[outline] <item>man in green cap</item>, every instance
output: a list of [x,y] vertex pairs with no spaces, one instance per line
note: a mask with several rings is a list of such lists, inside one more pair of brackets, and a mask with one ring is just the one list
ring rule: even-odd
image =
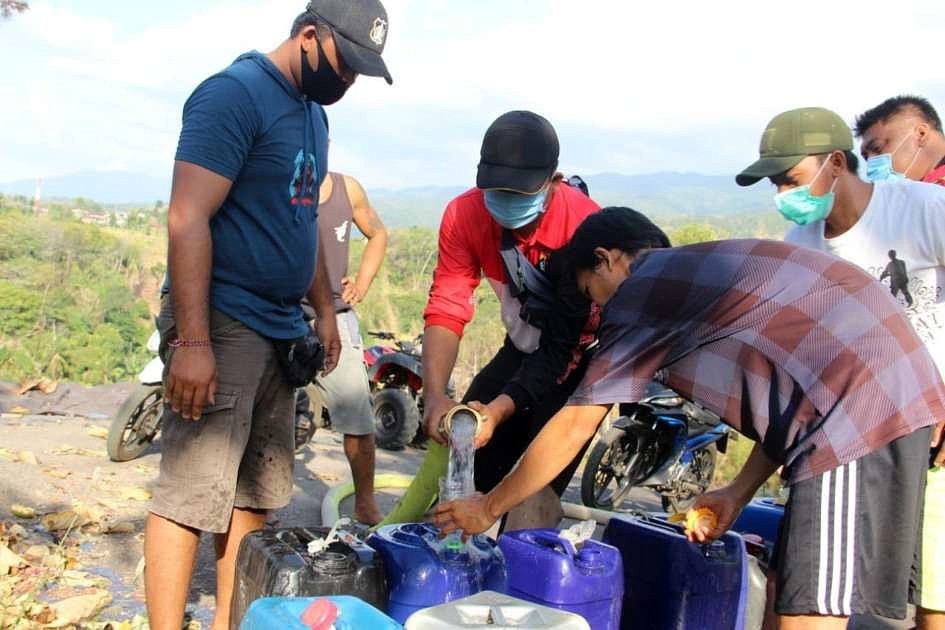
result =
[[[853,262],[881,281],[890,278],[890,289],[908,315],[914,327],[944,374],[945,354],[938,346],[945,337],[945,317],[937,312],[945,283],[945,189],[906,180],[891,180],[868,183],[857,175],[858,160],[853,151],[853,136],[848,125],[834,112],[821,108],[801,108],[779,114],[766,127],[760,143],[760,158],[735,177],[738,185],[749,186],[766,177],[776,186],[775,205],[784,217],[795,223],[784,239],[793,244],[824,251]],[[913,567],[919,583],[909,584],[909,573],[880,571],[866,546],[855,543],[865,562],[875,563],[867,575],[882,574],[882,584],[853,583],[853,592],[860,596],[836,601],[830,596],[833,588],[831,554],[826,553],[827,567],[815,556],[813,573],[819,595],[815,614],[844,617],[855,612],[901,618],[909,586],[918,587],[910,595],[914,602],[922,599],[916,596],[929,586],[922,583],[936,561],[929,555]],[[892,506],[871,503],[868,490],[858,500],[860,530],[872,529],[871,524],[884,519],[874,512],[889,510]],[[790,592],[792,567],[778,567],[778,611],[786,606],[784,594]],[[945,457],[939,450],[941,423],[934,433],[930,463],[941,464]],[[833,501],[838,491],[847,493],[844,501],[851,499],[849,487],[825,491],[825,501]],[[942,529],[940,520],[930,529],[927,509],[923,535]],[[916,515],[916,528],[922,524],[921,510]]]
[[871,195],[871,186],[857,176],[858,161],[853,151],[853,136],[848,126],[836,113],[820,108],[802,108],[778,114],[768,125],[762,135],[759,159],[735,177],[739,186],[748,186],[768,177],[777,188],[775,204],[784,217],[802,226],[828,220],[828,236],[839,234],[855,222],[854,216],[865,208]]

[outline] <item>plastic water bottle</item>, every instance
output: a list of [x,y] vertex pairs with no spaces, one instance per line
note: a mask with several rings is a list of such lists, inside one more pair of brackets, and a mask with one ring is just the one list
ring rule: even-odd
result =
[[[470,496],[475,492],[474,475],[474,467],[475,455],[474,440],[482,421],[480,414],[468,406],[460,405],[453,408],[444,418],[444,428],[448,435],[450,442],[447,475],[440,483],[440,501],[446,502]],[[457,553],[463,550],[462,531],[455,531],[446,537],[446,551]]]

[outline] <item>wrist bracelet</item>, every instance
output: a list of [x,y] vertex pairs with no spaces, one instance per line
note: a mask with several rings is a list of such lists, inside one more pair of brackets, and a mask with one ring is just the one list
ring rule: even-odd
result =
[[207,347],[211,346],[211,341],[208,339],[197,340],[179,339],[175,339],[169,342],[168,341],[168,346],[176,348],[197,347]]

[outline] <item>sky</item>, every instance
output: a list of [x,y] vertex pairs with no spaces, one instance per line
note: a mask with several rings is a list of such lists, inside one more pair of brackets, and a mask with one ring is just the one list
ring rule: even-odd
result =
[[[530,109],[547,117],[556,126],[562,146],[560,165],[565,172],[639,174],[664,171],[733,174],[755,159],[761,131],[774,114],[800,106],[825,106],[852,122],[856,114],[897,93],[925,94],[945,115],[945,66],[942,62],[941,26],[945,21],[945,1],[905,0],[896,3],[808,0],[773,2],[747,0],[648,2],[621,0],[385,0],[391,27],[384,56],[395,80],[392,87],[377,78],[361,77],[343,100],[327,109],[331,125],[330,168],[356,176],[368,189],[473,184],[482,134],[496,116],[511,109]],[[30,10],[0,25],[0,182],[94,170],[120,170],[164,177],[171,171],[184,101],[196,85],[247,50],[269,51],[283,41],[306,0],[166,0],[146,3],[111,0],[32,0]]]

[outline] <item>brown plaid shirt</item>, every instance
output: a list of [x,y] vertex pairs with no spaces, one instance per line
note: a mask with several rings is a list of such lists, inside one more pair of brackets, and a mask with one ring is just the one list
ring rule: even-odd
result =
[[945,388],[932,359],[888,290],[854,265],[827,254],[774,241],[731,240],[646,252],[634,262],[631,274],[604,309],[599,335],[600,347],[570,404],[604,404],[639,401],[658,372],[664,384],[706,406],[742,433],[760,442],[769,457],[785,465],[785,477],[792,483],[813,477],[871,452],[900,437],[945,417]]

